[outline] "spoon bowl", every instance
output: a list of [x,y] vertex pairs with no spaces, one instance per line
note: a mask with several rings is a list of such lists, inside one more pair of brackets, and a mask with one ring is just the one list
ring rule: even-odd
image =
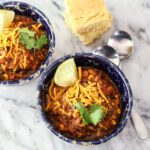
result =
[[134,45],[133,41],[131,37],[127,32],[123,31],[116,31],[110,38],[108,42],[108,45],[114,48],[119,55],[121,61],[122,60],[128,58],[134,51]]
[[101,46],[97,48],[92,52],[96,55],[99,55],[106,58],[112,62],[117,66],[119,66],[120,62],[120,59],[118,54],[112,47],[108,46]]

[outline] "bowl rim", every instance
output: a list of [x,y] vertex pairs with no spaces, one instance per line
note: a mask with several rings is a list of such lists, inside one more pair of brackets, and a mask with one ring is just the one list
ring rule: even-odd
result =
[[[107,59],[101,56],[96,55],[92,53],[76,53],[72,55],[67,55],[60,58],[56,60],[50,65],[49,66],[42,74],[38,83],[37,88],[37,92],[38,106],[37,108],[42,120],[44,123],[52,133],[61,139],[69,143],[83,145],[96,145],[104,143],[111,139],[117,135],[123,130],[127,123],[130,117],[131,113],[132,106],[133,104],[133,100],[132,91],[129,83],[126,77],[122,71],[121,71],[119,67],[114,64]],[[124,120],[122,124],[122,125],[119,126],[113,134],[111,133],[102,138],[98,138],[97,140],[88,141],[75,139],[72,139],[65,135],[60,133],[59,131],[55,130],[53,126],[49,124],[49,123],[47,120],[40,104],[41,101],[40,96],[40,88],[44,87],[43,86],[42,84],[45,79],[46,78],[48,74],[47,71],[64,61],[64,60],[75,57],[76,56],[80,56],[84,57],[84,56],[101,59],[107,63],[109,63],[111,67],[115,67],[113,68],[117,70],[117,72],[122,79],[123,80],[123,84],[125,84],[129,96],[128,101],[128,109]]]
[[43,19],[47,25],[48,28],[51,33],[52,34],[48,34],[49,44],[48,53],[45,59],[39,67],[36,72],[35,72],[27,77],[21,79],[13,80],[2,80],[0,81],[0,85],[20,85],[25,84],[36,78],[46,69],[49,64],[50,59],[52,56],[54,52],[55,42],[55,36],[53,28],[51,23],[49,19],[41,10],[30,4],[25,2],[19,1],[12,1],[8,0],[10,1],[2,2],[0,4],[2,7],[12,8],[16,8],[14,7],[20,4],[31,9]]

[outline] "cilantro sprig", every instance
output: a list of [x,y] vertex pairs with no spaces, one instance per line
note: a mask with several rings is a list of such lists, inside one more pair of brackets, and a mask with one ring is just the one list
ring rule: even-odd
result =
[[95,125],[96,126],[99,122],[103,120],[107,112],[105,108],[104,110],[104,107],[100,105],[94,104],[90,106],[89,110],[81,103],[80,102],[76,102],[75,107],[79,111],[83,121],[86,125],[91,124]]
[[48,43],[48,39],[46,35],[42,35],[37,39],[36,46],[37,49],[40,49],[44,46],[42,45],[46,45]]
[[35,37],[35,32],[30,30],[27,28],[22,28],[21,30],[20,28],[20,33],[19,37],[21,44],[25,46],[25,48],[29,50],[34,49],[40,49],[45,45],[48,43],[48,39],[46,35],[42,35],[38,38]]
[[77,110],[78,108],[78,112],[79,111],[83,121],[87,126],[90,122],[89,113],[87,109],[86,109],[82,103],[76,102],[75,106],[76,108]]

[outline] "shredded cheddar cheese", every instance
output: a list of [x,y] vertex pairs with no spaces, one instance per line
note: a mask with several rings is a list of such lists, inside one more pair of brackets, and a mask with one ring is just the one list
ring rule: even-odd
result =
[[[28,61],[29,57],[25,54],[29,53],[29,49],[28,51],[20,42],[20,31],[21,27],[13,25],[13,27],[11,27],[4,29],[1,31],[0,32],[0,67],[3,72],[3,74],[1,78],[5,78],[3,79],[6,80],[8,79],[8,75],[4,75],[7,74],[7,69],[8,71],[8,73],[13,75],[14,74],[18,76],[18,77],[22,75],[16,72],[19,67],[20,70],[24,70],[28,69],[29,63],[28,65]],[[37,33],[41,32],[41,30],[39,28],[43,25],[40,23],[36,23],[32,29],[34,31]],[[22,24],[22,22],[19,23]],[[10,77],[9,77],[10,79],[12,78]],[[30,58],[31,60],[31,55]]]
[[[59,91],[57,91],[57,87],[52,79],[49,89],[49,96],[52,101],[52,102],[54,105],[53,111],[58,111],[65,115],[70,116],[70,112],[67,112],[65,108],[67,106],[74,107],[76,102],[78,101],[82,103],[86,106],[89,106],[93,104],[101,104],[104,100],[107,104],[108,100],[105,95],[101,88],[100,83],[98,82],[88,82],[86,86],[84,85],[82,85],[82,68],[80,67],[78,67],[78,79],[74,85],[74,86],[67,88],[60,88],[59,86]],[[62,108],[61,107],[62,103],[64,104]],[[75,114],[71,114],[74,116],[75,116]]]

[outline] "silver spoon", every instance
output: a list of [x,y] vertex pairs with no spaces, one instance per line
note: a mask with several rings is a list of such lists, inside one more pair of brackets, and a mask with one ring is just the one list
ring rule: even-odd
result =
[[134,51],[134,45],[133,41],[131,37],[127,32],[123,31],[117,31],[109,38],[108,45],[114,48],[119,55],[120,59],[120,60],[125,59],[127,59]]
[[[120,64],[120,60],[128,58],[134,50],[134,44],[132,39],[130,35],[127,33],[123,31],[116,31],[110,38],[108,44],[111,46],[103,46],[99,47],[93,51],[94,54],[102,56],[108,59],[118,66],[121,67]],[[133,106],[131,114],[132,121],[136,132],[138,136],[142,139],[146,139],[149,138],[149,134],[147,129],[141,117],[137,112]],[[116,49],[116,50],[113,48],[111,47],[115,47]]]
[[120,59],[118,54],[112,47],[108,46],[101,46],[97,48],[93,51],[94,54],[99,55],[106,58],[112,62],[117,66],[121,65],[120,64]]

